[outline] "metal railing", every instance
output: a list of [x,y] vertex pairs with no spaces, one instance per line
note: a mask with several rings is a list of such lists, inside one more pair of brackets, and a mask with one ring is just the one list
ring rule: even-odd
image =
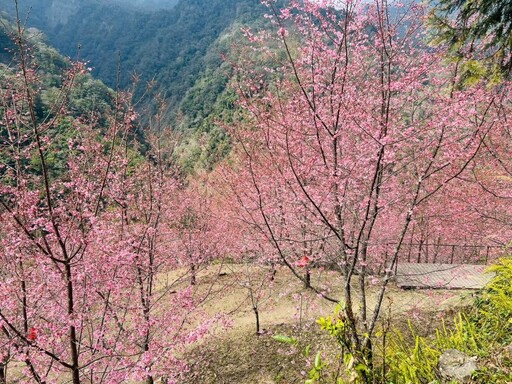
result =
[[[459,264],[463,263],[470,264],[488,264],[506,255],[506,251],[504,247],[493,245],[479,245],[457,244],[446,244],[422,242],[416,243],[406,243],[402,244],[398,257],[398,262],[442,264]],[[389,242],[386,246],[386,255],[393,251],[395,244]]]

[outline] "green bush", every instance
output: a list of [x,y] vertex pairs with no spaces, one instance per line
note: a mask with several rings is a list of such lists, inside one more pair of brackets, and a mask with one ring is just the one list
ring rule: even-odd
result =
[[[382,338],[383,350],[375,352],[381,356],[376,356],[373,376],[378,383],[395,384],[427,384],[440,383],[440,376],[437,368],[440,355],[447,349],[456,349],[469,355],[479,357],[479,368],[474,374],[472,379],[473,383],[512,383],[512,258],[501,259],[496,265],[489,268],[489,272],[495,273],[495,277],[478,295],[473,306],[466,311],[458,313],[455,317],[453,324],[447,325],[444,320],[434,337],[428,338],[417,335],[410,321],[409,324],[410,335],[397,329],[379,332],[376,337]],[[320,319],[318,324],[340,343],[344,341],[344,324],[336,316]],[[321,379],[328,376],[321,372],[328,369],[327,364],[319,364],[317,368],[311,371],[308,383],[325,384],[332,382]],[[347,380],[337,383],[357,383],[357,367],[350,366],[350,356],[344,356],[345,367],[347,371]]]
[[402,332],[395,330],[389,335],[389,341],[385,350],[386,356],[382,359],[387,366],[382,369],[387,382],[397,384],[416,384],[436,382],[437,376],[437,362],[441,354],[438,349],[430,345],[426,339],[416,334],[410,322],[409,327],[413,341],[405,338]]

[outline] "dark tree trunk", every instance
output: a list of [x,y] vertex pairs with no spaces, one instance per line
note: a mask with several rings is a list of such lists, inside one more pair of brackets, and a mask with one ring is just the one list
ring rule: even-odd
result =
[[190,267],[191,277],[190,284],[192,285],[196,285],[196,269],[195,264],[192,263]]
[[307,268],[305,273],[304,280],[305,278],[304,283],[306,288],[310,288],[311,286],[311,276],[309,268],[308,270]]
[[260,333],[260,325],[259,312],[257,306],[253,306],[253,310],[255,314],[256,326],[256,334],[259,335]]
[[0,365],[0,384],[6,384],[6,364],[3,362],[1,362]]

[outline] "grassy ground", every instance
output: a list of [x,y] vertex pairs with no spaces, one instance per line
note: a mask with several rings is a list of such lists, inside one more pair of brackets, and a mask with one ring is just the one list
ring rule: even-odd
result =
[[[191,348],[185,357],[190,369],[179,381],[184,384],[255,384],[282,384],[303,383],[315,354],[319,351],[326,357],[334,358],[338,347],[330,337],[321,331],[315,322],[319,317],[331,314],[335,305],[308,290],[286,269],[279,268],[273,282],[269,280],[269,269],[247,264],[215,264],[198,272],[196,289],[199,296],[206,297],[202,308],[211,316],[222,314],[230,320],[230,326],[212,329],[210,336]],[[428,335],[439,323],[440,317],[472,302],[471,291],[425,290],[402,290],[390,285],[384,301],[383,314],[391,318],[395,327],[406,330],[408,319],[414,319],[419,334]],[[341,297],[343,282],[337,272],[312,271],[312,284],[336,299]],[[173,281],[178,279],[183,286],[188,284],[187,271],[182,270],[161,278]],[[9,366],[12,383],[21,377],[22,364],[13,362]],[[293,336],[299,343],[295,346],[281,343],[273,339],[275,335]],[[377,287],[369,286],[367,292],[371,307],[377,292]],[[254,306],[258,308],[260,319],[260,333],[256,334]],[[331,361],[332,370],[337,368],[337,361]],[[67,382],[64,377],[57,382]],[[309,356],[304,352],[310,350]]]
[[[334,305],[308,291],[285,269],[279,270],[273,283],[262,285],[266,288],[258,291],[259,283],[265,278],[266,270],[242,265],[226,265],[221,267],[221,275],[215,283],[223,286],[221,297],[213,298],[206,304],[208,312],[215,313],[222,311],[230,314],[234,322],[229,329],[218,332],[190,351],[187,357],[190,368],[184,379],[184,384],[214,383],[225,384],[274,383],[287,384],[304,382],[310,364],[317,351],[324,351],[325,356],[335,356],[337,347],[329,336],[321,332],[315,322],[318,317],[330,314]],[[408,327],[408,319],[413,319],[420,334],[430,334],[439,323],[440,317],[472,302],[471,291],[419,290],[402,290],[390,285],[385,301],[383,313],[391,318],[395,327],[404,329]],[[341,297],[341,282],[337,274],[317,271],[313,276],[313,283],[318,286],[331,286],[330,296]],[[260,335],[255,334],[255,317],[252,309],[251,290],[254,296],[257,292],[262,331]],[[214,277],[212,273],[219,274],[219,269],[205,270],[198,281],[200,285],[211,284]],[[293,336],[299,341],[297,346],[280,343],[271,337],[279,334]],[[370,286],[368,290],[371,303],[378,289]],[[308,345],[311,351],[309,358],[304,355]]]

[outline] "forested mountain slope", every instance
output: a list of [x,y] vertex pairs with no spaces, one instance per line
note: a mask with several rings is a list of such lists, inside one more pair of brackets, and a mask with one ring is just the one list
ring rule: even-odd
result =
[[[176,111],[187,92],[206,73],[210,74],[221,65],[221,53],[218,39],[230,32],[235,24],[255,21],[265,12],[258,0],[181,0],[173,7],[166,9],[156,9],[164,5],[168,7],[177,2],[171,1],[113,0],[109,1],[87,0],[53,0],[49,1],[31,0],[20,0],[19,7],[22,17],[28,16],[28,25],[43,30],[50,44],[71,58],[89,61],[94,75],[111,87],[116,87],[117,68],[120,64],[120,87],[125,88],[131,85],[134,74],[140,78],[135,93],[138,97],[145,93],[148,82],[154,82],[155,86],[149,96],[159,92],[164,94],[172,112]],[[0,8],[13,14],[14,0],[0,0]],[[226,49],[230,44],[223,44]]]
[[[36,112],[39,118],[43,119],[52,114],[52,109],[55,105],[57,100],[62,97],[61,92],[62,83],[67,70],[71,69],[73,63],[64,57],[55,49],[46,43],[43,35],[35,29],[30,29],[24,32],[24,39],[29,43],[25,48],[30,55],[27,65],[35,70],[38,83],[38,92],[35,97]],[[74,117],[88,116],[95,115],[100,117],[106,112],[114,107],[114,92],[101,81],[94,78],[87,70],[74,76],[74,83],[67,96],[69,107],[68,113]],[[14,83],[17,75],[17,66],[19,59],[19,49],[15,42],[15,27],[4,20],[0,19],[0,69],[0,78],[7,84]]]

